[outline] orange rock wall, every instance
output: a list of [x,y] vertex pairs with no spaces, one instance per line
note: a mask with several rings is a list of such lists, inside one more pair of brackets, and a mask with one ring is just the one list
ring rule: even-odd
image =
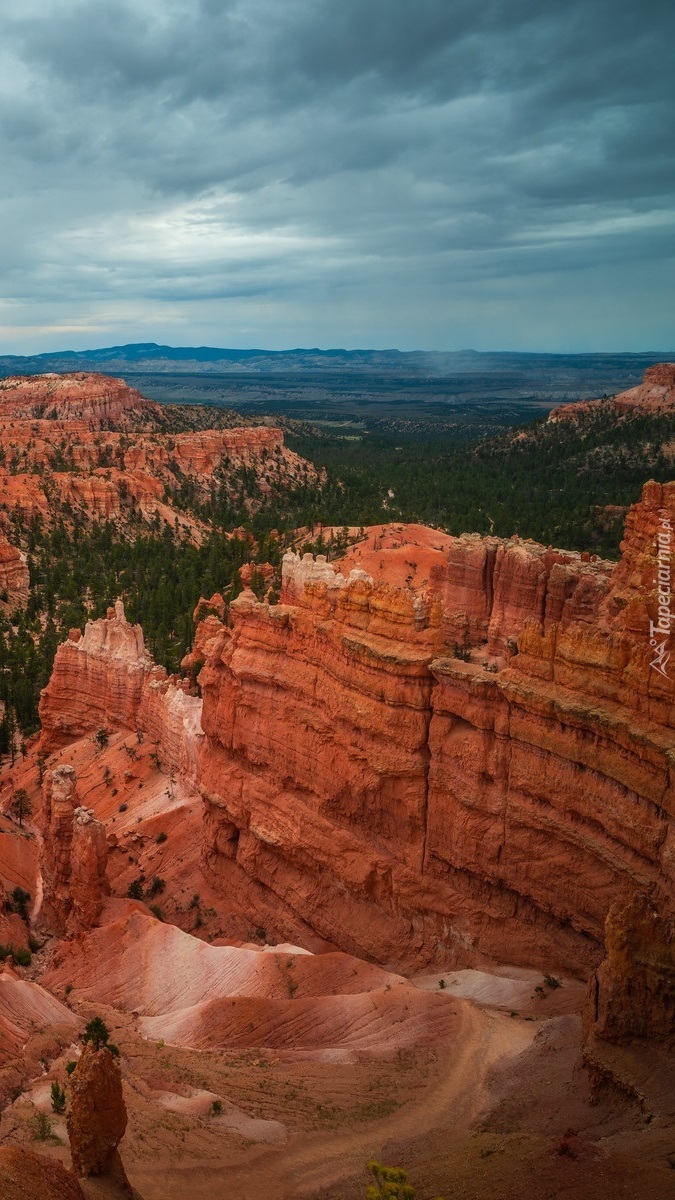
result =
[[145,647],[141,627],[127,622],[122,602],[118,602],[105,619],[88,622],[83,635],[74,629],[69,639],[58,648],[51,678],[41,697],[40,716],[42,727],[40,749],[45,755],[83,737],[96,736],[99,731],[133,730],[154,746],[165,770],[174,773],[191,786],[196,786],[198,751],[201,738],[201,701],[188,694],[186,681],[170,679],[163,667],[157,666]]
[[[618,568],[524,543],[461,537],[445,548],[446,562],[434,565],[426,590],[392,588],[357,569],[346,577],[324,560],[286,556],[282,604],[271,608],[245,593],[230,607],[229,624],[217,638],[210,616],[205,667],[199,677],[204,697],[201,784],[205,800],[205,860],[214,882],[232,859],[280,900],[279,914],[301,915],[324,937],[351,951],[404,965],[479,961],[482,955],[580,970],[598,958],[607,908],[650,883],[672,904],[675,863],[675,700],[673,680],[650,667],[649,621],[655,615],[655,535],[667,513],[675,526],[675,485],[647,485],[643,500],[629,515],[622,563]],[[474,649],[470,663],[451,656],[458,630]],[[507,658],[508,642],[518,636],[520,652]]]
[[[134,515],[174,526],[176,520],[187,535],[198,539],[204,531],[202,523],[171,503],[171,491],[187,476],[201,500],[209,501],[212,487],[221,488],[229,472],[243,467],[253,469],[262,496],[293,485],[296,480],[318,479],[316,469],[284,446],[282,431],[274,427],[260,426],[171,434],[165,432],[162,406],[147,400],[121,380],[93,373],[0,379],[0,512],[11,513],[18,505],[27,520],[39,514],[48,525],[59,505],[68,504],[87,519],[126,521]],[[235,476],[230,484],[233,494],[240,488]]]
[[0,610],[10,611],[27,603],[29,592],[29,573],[25,555],[0,536]]
[[[607,910],[639,889],[652,888],[667,912],[672,908],[675,871],[675,660],[656,670],[648,631],[659,612],[657,537],[668,519],[675,525],[675,485],[650,485],[628,516],[622,562],[617,567],[512,539],[450,538],[425,530],[434,545],[421,571],[424,537],[419,528],[371,532],[341,565],[290,554],[284,560],[282,604],[270,607],[246,589],[226,612],[219,596],[201,606],[195,646],[203,703],[151,663],[138,628],[127,624],[121,606],[60,648],[41,706],[43,751],[103,728],[137,729],[156,746],[163,765],[204,796],[203,858],[208,877],[225,899],[239,871],[254,882],[278,933],[294,935],[304,925],[345,950],[404,967],[481,963],[487,957],[580,972],[598,963]],[[417,563],[419,583],[393,585],[387,579],[387,554]],[[371,563],[370,539],[376,542],[377,577],[353,562]],[[454,656],[458,628],[470,662]],[[669,633],[664,654],[675,650]]]

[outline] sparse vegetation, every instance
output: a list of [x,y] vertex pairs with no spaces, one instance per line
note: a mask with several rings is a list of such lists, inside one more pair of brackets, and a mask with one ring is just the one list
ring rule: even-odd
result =
[[81,1039],[84,1044],[92,1044],[95,1050],[98,1050],[104,1046],[109,1045],[109,1031],[102,1018],[97,1016],[89,1021],[86,1026]]
[[36,1110],[29,1120],[29,1126],[32,1135],[35,1140],[44,1141],[50,1140],[54,1135],[53,1123],[50,1116],[40,1110]]
[[553,990],[557,989],[563,986],[562,981],[554,976],[547,972],[544,975],[544,982],[546,986]]
[[54,1080],[51,1085],[51,1101],[52,1111],[56,1114],[64,1114],[66,1107],[66,1095],[65,1090],[60,1087],[58,1081]]
[[24,820],[30,817],[32,813],[32,803],[25,788],[21,787],[14,792],[10,806],[10,812],[17,821],[20,827],[23,827]]
[[24,921],[28,922],[28,903],[30,902],[31,896],[29,892],[17,885],[13,890],[10,898],[5,900],[5,907],[7,911],[17,913]]
[[11,948],[11,954],[13,961],[16,966],[29,967],[32,961],[32,955],[30,949],[26,947]]
[[416,1190],[408,1181],[408,1175],[403,1169],[383,1166],[374,1160],[367,1162],[366,1168],[374,1181],[368,1185],[366,1192],[366,1200],[415,1200]]

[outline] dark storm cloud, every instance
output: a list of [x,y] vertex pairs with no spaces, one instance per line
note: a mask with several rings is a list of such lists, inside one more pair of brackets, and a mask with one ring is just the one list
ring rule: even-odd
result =
[[11,343],[63,345],[62,329],[90,344],[122,336],[178,341],[379,343],[447,347],[457,344],[538,346],[542,289],[550,288],[551,311],[559,312],[558,348],[608,334],[596,306],[616,312],[615,284],[636,292],[634,321],[627,306],[616,319],[613,346],[672,344],[668,261],[673,256],[673,83],[667,59],[675,22],[662,3],[457,0],[219,0],[27,0],[20,10],[0,0],[3,36],[0,51],[0,207],[4,281],[0,320]]

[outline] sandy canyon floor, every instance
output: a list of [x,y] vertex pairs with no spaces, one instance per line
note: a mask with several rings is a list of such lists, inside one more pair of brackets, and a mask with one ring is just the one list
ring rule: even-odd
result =
[[[405,1166],[421,1198],[442,1195],[451,1200],[515,1200],[534,1191],[538,1197],[659,1199],[674,1194],[675,1103],[668,1112],[668,1082],[654,1073],[645,1081],[652,1108],[611,1095],[591,1103],[587,1074],[580,1063],[582,984],[566,978],[561,988],[546,987],[539,972],[501,969],[494,973],[466,970],[405,980],[343,954],[309,955],[291,946],[269,948],[211,947],[153,918],[134,902],[110,901],[101,927],[50,965],[48,948],[35,958],[34,976],[42,975],[62,1012],[46,1011],[51,1033],[64,1047],[51,1062],[47,1047],[43,1064],[2,1113],[0,1142],[27,1144],[69,1163],[64,1118],[55,1119],[54,1140],[35,1144],[29,1128],[36,1109],[50,1112],[50,1083],[79,1052],[65,1014],[74,1026],[102,1014],[121,1050],[129,1128],[121,1147],[128,1176],[145,1200],[179,1196],[199,1200],[255,1200],[262,1196],[355,1200],[365,1195],[365,1162],[371,1157]],[[158,963],[168,953],[179,965],[173,995],[166,991]],[[134,948],[135,971],[125,969],[124,939]],[[191,1005],[194,994],[209,994],[222,998]],[[84,1184],[92,1196],[107,1194],[90,1180]]]

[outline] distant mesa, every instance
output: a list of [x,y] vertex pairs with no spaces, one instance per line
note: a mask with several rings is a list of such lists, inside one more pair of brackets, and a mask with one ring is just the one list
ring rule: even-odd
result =
[[615,412],[619,417],[640,412],[655,414],[675,412],[675,362],[663,362],[647,368],[644,374],[643,382],[637,386],[610,398],[590,401],[580,401],[553,409],[549,415],[549,421],[581,420],[602,412]]
[[[84,371],[8,377],[0,381],[0,606],[15,607],[27,601],[28,573],[23,555],[11,545],[11,515],[18,513],[25,522],[39,517],[46,529],[61,517],[68,526],[77,516],[85,526],[96,520],[115,522],[120,529],[133,530],[141,522],[161,529],[168,526],[181,537],[200,543],[208,528],[190,509],[211,501],[214,488],[254,511],[270,496],[282,495],[299,480],[317,483],[321,473],[285,446],[282,431],[267,423],[248,424],[227,411],[176,409],[150,401],[119,378]],[[191,508],[182,501],[183,492],[192,498]],[[242,485],[241,472],[245,471],[248,484]]]

